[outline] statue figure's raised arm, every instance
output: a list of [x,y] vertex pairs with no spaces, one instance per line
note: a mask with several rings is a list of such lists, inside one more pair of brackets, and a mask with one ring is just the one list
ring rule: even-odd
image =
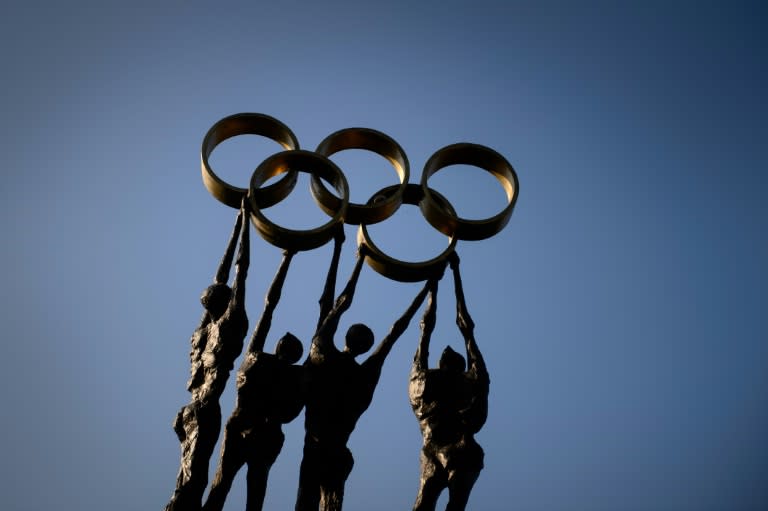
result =
[[244,197],[241,208],[242,228],[240,234],[240,244],[235,264],[236,268],[235,279],[232,288],[232,297],[228,309],[233,310],[239,307],[244,307],[245,299],[245,283],[247,276],[250,260],[250,227],[245,221],[249,214],[248,203]]
[[322,294],[319,300],[320,309],[320,313],[316,327],[316,331],[320,329],[325,318],[329,314],[333,307],[335,295],[335,286],[337,277],[337,273],[341,249],[345,236],[343,224],[340,224],[337,229],[334,236],[334,246],[332,258],[327,275],[326,280]]
[[337,330],[340,319],[343,313],[347,311],[351,305],[363,263],[366,257],[365,248],[361,246],[358,252],[358,259],[349,280],[341,294],[337,299],[332,310],[325,317],[313,338],[311,349],[322,352],[329,347],[333,345],[333,338]]
[[394,322],[389,332],[366,361],[366,365],[377,366],[381,368],[386,357],[389,353],[395,343],[401,336],[407,328],[414,315],[425,299],[427,292],[431,290],[432,286],[436,287],[438,280],[429,280],[419,292],[401,317]]
[[457,313],[456,322],[465,340],[467,356],[468,372],[477,379],[488,380],[488,373],[481,353],[474,338],[474,323],[467,309],[459,268],[459,259],[458,255],[454,253],[450,259],[450,264],[453,271],[455,288]]
[[265,343],[272,321],[273,313],[280,299],[282,290],[291,260],[296,252],[287,250],[283,252],[283,257],[274,279],[265,297],[265,306],[258,323],[255,329],[246,353],[254,353],[263,351]]
[[222,284],[226,284],[228,281],[238,239],[244,219],[244,212],[241,207],[238,214],[235,225],[229,239],[227,247],[218,267],[215,277],[215,283]]
[[413,371],[426,371],[428,368],[429,346],[436,322],[438,280],[430,281],[429,293],[429,297],[424,314],[420,322],[421,334],[418,347],[414,357]]

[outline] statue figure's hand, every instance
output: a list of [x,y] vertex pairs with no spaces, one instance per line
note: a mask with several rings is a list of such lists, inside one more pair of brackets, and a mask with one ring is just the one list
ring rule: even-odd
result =
[[336,230],[335,229],[334,238],[336,243],[340,245],[344,242],[346,238],[343,224],[340,224]]
[[454,271],[457,269],[460,262],[460,259],[456,251],[454,251],[449,255],[448,260],[451,267]]
[[241,214],[246,215],[250,213],[250,204],[247,195],[244,195],[241,202],[241,209],[240,207]]
[[444,262],[438,270],[435,276],[432,280],[436,281],[435,282],[435,286],[437,285],[437,281],[441,280],[443,278],[445,270],[447,266]]

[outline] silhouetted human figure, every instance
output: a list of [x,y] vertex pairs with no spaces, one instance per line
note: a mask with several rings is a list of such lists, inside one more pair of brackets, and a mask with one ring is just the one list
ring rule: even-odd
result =
[[428,369],[428,352],[431,335],[435,327],[437,283],[431,286],[427,308],[421,323],[422,334],[410,375],[409,392],[410,401],[423,435],[423,446],[421,452],[421,482],[413,511],[434,511],[441,492],[448,487],[449,500],[445,511],[464,511],[472,488],[483,467],[484,452],[473,437],[484,425],[487,417],[489,378],[484,362],[473,335],[474,325],[467,311],[458,267],[459,259],[454,253],[450,261],[454,276],[457,307],[457,324],[464,337],[469,368],[466,372],[464,358],[447,346],[441,356],[438,369]]
[[[180,410],[174,422],[174,429],[181,443],[181,465],[174,494],[166,507],[166,511],[197,511],[201,509],[202,497],[208,482],[208,465],[221,428],[221,415],[219,401],[235,359],[239,356],[248,327],[248,321],[244,306],[245,296],[245,284],[249,263],[249,229],[245,220],[247,216],[246,206],[244,202],[224,257],[221,262],[215,283],[207,288],[201,297],[201,301],[206,310],[201,324],[191,338],[191,376],[188,387],[192,394],[191,402]],[[226,284],[238,231],[240,235],[240,244],[236,264],[236,276],[231,290]]]
[[[370,404],[386,357],[396,341],[402,334],[426,296],[427,286],[422,289],[402,316],[396,320],[391,329],[372,354],[362,363],[355,362],[355,357],[369,350],[375,341],[372,331],[364,324],[354,324],[348,329],[344,351],[336,349],[333,339],[341,316],[350,307],[365,255],[362,247],[356,265],[345,288],[332,309],[324,318],[314,336],[308,357],[305,363],[308,381],[305,417],[305,442],[300,477],[296,511],[341,511],[345,482],[353,467],[353,457],[346,444],[358,420]],[[328,302],[334,288],[331,279],[332,267],[320,305]]]
[[304,367],[295,364],[301,358],[303,351],[302,343],[291,333],[286,333],[277,343],[274,355],[263,351],[266,338],[271,325],[273,312],[279,301],[289,265],[296,252],[286,251],[276,275],[266,296],[265,307],[254,333],[237,376],[237,400],[235,409],[226,424],[219,462],[207,500],[203,507],[203,511],[220,511],[237,473],[243,465],[247,463],[247,496],[246,511],[260,511],[263,506],[269,471],[281,451],[284,440],[282,425],[291,421],[300,413],[304,405],[303,386]]

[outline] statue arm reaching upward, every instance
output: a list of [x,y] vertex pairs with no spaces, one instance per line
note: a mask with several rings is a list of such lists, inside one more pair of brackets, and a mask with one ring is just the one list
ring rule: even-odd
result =
[[429,281],[429,297],[426,309],[420,322],[421,334],[419,344],[414,358],[414,362],[412,372],[422,372],[428,369],[429,346],[436,322],[437,295],[438,281]]
[[235,225],[229,239],[227,247],[218,268],[215,278],[215,283],[220,284],[226,284],[229,279],[229,275],[238,239],[242,226],[244,218],[244,211],[241,207],[238,214]]
[[[217,269],[214,279],[214,284],[225,284],[228,282],[232,264],[238,239],[241,229],[244,215],[242,208],[238,213],[234,227],[229,239],[227,246]],[[211,322],[211,317],[207,310],[203,314],[198,330],[202,329]]]
[[[191,391],[201,383],[203,378],[202,365],[201,357],[207,346],[208,342],[208,338],[207,327],[212,323],[212,316],[206,308],[198,326],[190,339],[191,349],[189,354],[191,366],[190,371],[190,378],[187,384],[187,390]],[[229,239],[225,252],[219,264],[214,280],[214,284],[220,284],[224,285],[228,282],[235,251],[243,220],[244,214],[242,208],[238,213],[234,227]]]
[[244,197],[241,209],[241,218],[242,228],[240,234],[240,244],[235,264],[236,266],[236,273],[234,282],[232,288],[232,298],[228,306],[228,313],[239,308],[244,308],[245,298],[245,283],[248,271],[250,259],[250,239],[249,235],[250,231],[249,226],[244,222],[249,213],[246,199]]
[[401,336],[407,328],[414,315],[423,302],[428,292],[437,286],[437,279],[427,282],[417,295],[401,317],[396,320],[392,326],[389,332],[366,361],[366,365],[377,367],[380,370],[387,356],[396,342]]
[[296,252],[287,250],[283,252],[283,258],[273,281],[265,298],[265,306],[261,316],[252,336],[247,353],[255,353],[263,351],[267,335],[271,326],[273,313],[280,299],[282,290],[291,260]]
[[476,433],[481,429],[487,419],[489,386],[490,382],[489,375],[482,355],[474,338],[474,323],[467,310],[459,268],[459,257],[454,253],[450,261],[454,276],[457,310],[457,324],[465,340],[468,367],[466,375],[474,382],[474,390],[470,405],[462,411],[463,421],[472,433]]
[[365,259],[366,255],[364,246],[361,246],[358,252],[358,259],[349,280],[341,294],[337,299],[332,310],[325,316],[320,326],[315,333],[312,343],[311,351],[323,353],[329,350],[333,349],[333,338],[336,332],[342,314],[348,310],[352,302],[363,263]]
[[320,309],[320,313],[316,327],[316,331],[319,330],[323,322],[332,309],[335,296],[335,287],[341,247],[345,239],[343,224],[338,226],[337,230],[334,237],[334,246],[332,258],[327,275],[322,295],[319,300]]
[[450,260],[451,267],[453,271],[455,288],[457,313],[456,322],[465,340],[467,356],[468,371],[473,378],[480,380],[488,380],[488,374],[483,357],[474,338],[474,323],[467,310],[459,268],[459,257],[454,252]]
[[434,409],[435,403],[430,403],[425,398],[426,385],[428,368],[429,348],[431,337],[435,327],[436,319],[437,298],[438,280],[429,281],[429,299],[423,316],[420,322],[421,334],[419,342],[411,369],[409,381],[409,399],[413,410],[419,422]]

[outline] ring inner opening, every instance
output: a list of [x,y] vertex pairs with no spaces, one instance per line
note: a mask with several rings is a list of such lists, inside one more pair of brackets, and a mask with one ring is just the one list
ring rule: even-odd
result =
[[489,171],[476,166],[461,164],[454,164],[442,168],[429,177],[428,183],[429,187],[437,191],[447,198],[460,218],[471,220],[482,220],[496,215],[503,211],[509,203],[509,195],[513,191],[504,178],[498,178]]
[[[345,149],[328,156],[344,173],[349,184],[350,194],[350,202],[362,205],[377,191],[389,186],[400,183],[404,171],[398,162],[393,162],[375,152],[363,149]],[[326,188],[338,197],[338,193],[330,187]]]
[[420,263],[430,260],[440,255],[447,247],[450,239],[435,229],[425,220],[417,206],[403,203],[393,216],[382,222],[366,226],[371,241],[386,255],[404,262]]
[[[312,196],[310,189],[311,174],[299,171],[295,187],[287,197],[273,206],[261,209],[261,213],[271,222],[280,227],[293,230],[309,230],[322,227],[332,219],[317,204]],[[281,173],[268,179],[261,187],[268,186],[283,178],[285,174]],[[334,185],[323,178],[323,183],[334,195],[340,196]]]
[[[223,141],[214,148],[208,159],[210,167],[219,178],[231,186],[247,189],[254,169],[264,160],[271,155],[284,150],[283,146],[274,140],[258,135],[244,134],[232,137]],[[270,184],[277,181],[269,180]]]

